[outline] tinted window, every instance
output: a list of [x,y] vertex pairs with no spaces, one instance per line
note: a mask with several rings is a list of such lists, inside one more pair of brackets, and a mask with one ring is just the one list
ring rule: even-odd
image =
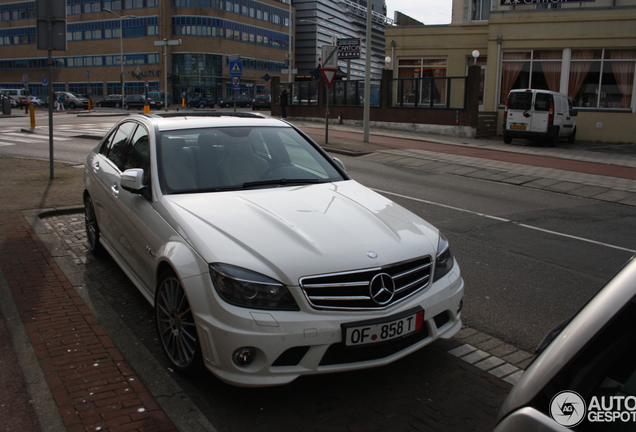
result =
[[[533,404],[537,409],[549,415],[547,411],[552,397],[561,390],[569,390],[577,392],[589,404],[594,395],[599,399],[604,396],[607,401],[611,396],[636,397],[636,301],[634,297],[598,334],[594,336],[580,352],[558,374],[537,397]],[[604,422],[596,423],[585,420],[575,430],[580,431],[633,430],[633,423],[609,424]]]
[[537,93],[536,95],[535,106],[535,110],[540,111],[549,111],[550,107],[550,104],[552,100],[552,95],[544,93]]
[[513,92],[509,94],[508,107],[509,109],[522,110],[527,110],[531,109],[532,105],[532,92]]
[[144,185],[149,185],[150,167],[150,151],[148,133],[146,129],[142,126],[138,126],[128,147],[126,158],[124,164],[124,170],[128,169],[139,168],[144,169]]
[[112,133],[102,146],[100,153],[104,154],[111,161],[122,171],[124,170],[124,163],[126,159],[127,152],[126,145],[130,136],[136,127],[135,123],[130,122],[120,125],[118,129]]

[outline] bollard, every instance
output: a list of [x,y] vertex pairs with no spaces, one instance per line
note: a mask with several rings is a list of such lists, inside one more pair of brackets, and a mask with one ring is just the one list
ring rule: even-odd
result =
[[150,106],[148,105],[144,105],[144,112],[145,114],[149,114],[150,112]]
[[92,100],[88,99],[88,109],[90,112],[91,108],[91,101]]
[[30,103],[27,105],[29,108],[31,129],[33,129],[36,127],[35,118],[34,106]]

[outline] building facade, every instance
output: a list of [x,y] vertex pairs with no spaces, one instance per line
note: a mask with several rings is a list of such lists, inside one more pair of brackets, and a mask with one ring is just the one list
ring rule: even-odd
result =
[[506,98],[510,90],[522,88],[546,89],[563,93],[571,98],[577,111],[577,139],[589,141],[636,142],[636,98],[632,97],[635,82],[636,56],[636,0],[603,0],[574,2],[565,0],[454,0],[451,23],[447,25],[414,25],[388,27],[386,33],[386,53],[392,57],[393,76],[403,78],[465,75],[468,65],[476,64],[481,66],[482,77],[480,106],[483,111],[498,111],[498,129],[500,133]]
[[[296,67],[298,71],[298,76],[309,79],[320,63],[321,49],[323,45],[336,45],[338,39],[360,39],[360,57],[349,61],[339,60],[339,67],[351,80],[364,79],[367,48],[366,47],[366,38],[367,0],[294,0],[293,4],[297,9],[296,32],[297,41],[296,52]],[[384,0],[372,0],[371,75],[373,79],[381,79],[384,63],[385,27],[392,21],[386,18],[386,4]]]
[[[294,10],[286,0],[66,0],[67,22],[67,51],[53,51],[53,91],[70,91],[88,95],[95,101],[109,94],[121,94],[123,85],[125,94],[138,94],[150,90],[164,90],[166,84],[174,102],[198,93],[208,93],[220,98],[238,92],[252,95],[269,93],[268,77],[280,75],[289,53],[293,52],[294,36],[293,32]],[[19,2],[0,0],[0,88],[17,88],[28,87],[33,95],[47,95],[47,50],[37,50],[36,1]],[[239,83],[233,83],[230,76],[230,58],[240,56],[242,75]],[[181,45],[155,46],[158,42],[179,40]],[[120,59],[123,53],[123,74]]]

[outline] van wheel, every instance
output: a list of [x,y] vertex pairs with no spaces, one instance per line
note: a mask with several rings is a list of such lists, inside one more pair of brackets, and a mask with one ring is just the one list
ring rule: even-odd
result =
[[573,143],[575,142],[576,132],[576,126],[573,131],[568,138],[568,143],[572,144]]
[[503,135],[503,140],[505,144],[510,144],[512,141],[512,137],[510,135],[506,134]]

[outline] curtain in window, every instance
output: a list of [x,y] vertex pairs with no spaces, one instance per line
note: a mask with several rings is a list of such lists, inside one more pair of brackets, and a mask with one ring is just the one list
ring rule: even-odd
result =
[[439,68],[434,70],[434,77],[439,79],[434,79],[435,84],[437,89],[440,94],[440,97],[438,103],[441,104],[446,104],[446,79],[441,79],[440,77],[446,77],[446,69]]
[[632,100],[634,75],[636,63],[634,60],[636,59],[636,50],[626,51],[610,51],[610,59],[629,59],[632,61],[624,61],[612,62],[612,67],[614,75],[620,91],[623,95],[620,105],[621,108],[630,108]]
[[[592,62],[580,61],[572,61],[570,64],[570,75],[568,91],[568,96],[572,98],[576,97],[591,67]],[[593,59],[596,51],[588,50],[578,50],[576,51],[572,51],[572,60],[587,59]]]
[[[542,61],[541,66],[543,70],[543,73],[550,91],[558,92],[560,89],[561,62],[551,61]],[[562,56],[562,52],[558,51],[535,51],[535,58],[543,60],[560,60]]]
[[[502,91],[500,100],[505,101],[508,95],[524,66],[525,62],[516,62],[504,61],[502,64]],[[528,60],[530,57],[530,53],[516,53],[504,53],[504,60]]]

